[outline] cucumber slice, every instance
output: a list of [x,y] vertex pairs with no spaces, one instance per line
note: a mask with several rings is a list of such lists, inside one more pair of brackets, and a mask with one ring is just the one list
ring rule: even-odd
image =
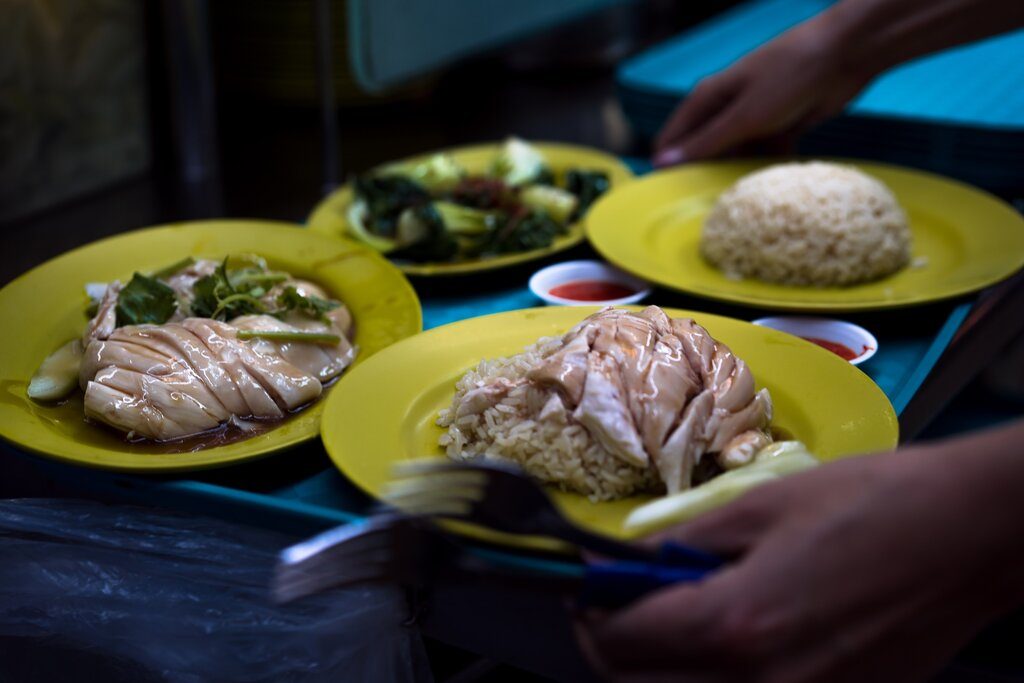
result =
[[31,379],[26,393],[31,399],[42,402],[51,402],[59,400],[71,394],[79,386],[79,371],[84,351],[80,340],[76,339],[63,345],[46,358]]
[[776,480],[783,476],[811,468],[820,463],[802,443],[790,441],[771,444],[760,452],[752,464],[726,472],[701,485],[674,495],[662,497],[633,510],[624,522],[624,528],[632,532],[648,532],[690,520],[706,512],[729,503],[756,486]]

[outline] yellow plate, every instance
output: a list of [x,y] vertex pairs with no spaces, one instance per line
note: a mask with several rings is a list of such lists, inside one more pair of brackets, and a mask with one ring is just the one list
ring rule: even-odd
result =
[[[541,258],[572,247],[583,241],[585,234],[583,223],[587,220],[586,215],[583,220],[569,227],[569,233],[559,237],[547,248],[475,260],[445,263],[395,263],[404,273],[419,276],[453,275],[477,272],[509,266]],[[616,157],[595,149],[567,144],[538,142],[533,144],[545,158],[549,166],[556,172],[573,167],[590,170],[600,170],[608,173],[612,189],[619,187],[633,178],[632,172]],[[352,186],[348,183],[322,200],[315,208],[307,221],[312,230],[335,236],[347,235],[348,227],[346,212],[352,200]],[[490,143],[442,150],[409,158],[401,163],[420,161],[438,153],[449,154],[472,174],[481,174],[486,172],[503,143]]]
[[[440,410],[451,405],[456,379],[481,360],[514,354],[543,336],[561,335],[597,307],[546,307],[509,312],[461,321],[425,332],[390,347],[359,367],[328,397],[321,432],[326,450],[336,465],[349,479],[372,496],[380,496],[397,461],[420,457],[446,457],[437,440],[443,430],[434,423]],[[759,385],[770,389],[775,408],[774,427],[804,442],[824,460],[892,448],[897,444],[898,427],[894,411],[885,395],[866,375],[835,355],[799,338],[733,319],[713,315],[666,309],[672,317],[693,317],[750,364]],[[610,502],[593,504],[584,496],[552,490],[555,500],[571,519],[591,529],[624,538],[623,521],[632,509],[651,499],[646,495]],[[487,531],[486,538],[505,541],[509,538]]]
[[751,280],[732,280],[700,258],[698,247],[702,223],[719,194],[741,176],[767,165],[769,161],[736,161],[701,163],[651,174],[599,200],[587,219],[587,234],[594,246],[610,261],[649,280],[674,289],[709,298],[772,309],[835,311],[848,311],[892,308],[934,301],[974,291],[1008,277],[1024,265],[1024,220],[1010,207],[993,196],[959,182],[928,173],[881,164],[844,160],[887,184],[907,212],[913,236],[912,257],[925,259],[923,267],[910,266],[885,279],[855,286],[824,288],[783,286]]
[[131,471],[179,471],[224,465],[254,458],[296,445],[317,435],[324,401],[320,401],[270,431],[247,440],[195,452],[171,454],[156,446],[126,443],[116,432],[84,422],[80,394],[62,407],[39,406],[25,396],[26,384],[44,358],[64,342],[81,334],[86,323],[84,284],[130,278],[134,271],[150,272],[189,256],[216,258],[244,252],[263,255],[271,265],[318,283],[350,308],[356,325],[357,366],[382,349],[421,330],[421,311],[416,295],[401,273],[378,255],[353,242],[326,238],[287,223],[244,221],[209,221],[166,226],[132,232],[86,245],[39,266],[0,290],[0,316],[17,329],[0,336],[0,437],[26,450],[81,465]]

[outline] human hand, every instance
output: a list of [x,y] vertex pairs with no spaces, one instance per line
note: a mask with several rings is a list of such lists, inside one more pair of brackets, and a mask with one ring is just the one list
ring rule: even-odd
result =
[[[950,442],[943,445],[844,460],[754,490],[732,504],[650,541],[677,540],[737,559],[734,564],[699,583],[664,589],[612,615],[587,615],[578,624],[581,645],[599,673],[622,681],[920,681],[935,671],[991,619],[1021,603],[1019,538],[1022,526],[1019,501],[1020,457],[1006,458],[1007,468],[984,465],[976,448]],[[978,469],[964,467],[965,452]]]
[[797,137],[803,130],[838,113],[864,87],[874,74],[868,66],[848,62],[840,32],[831,29],[831,18],[825,14],[798,26],[746,56],[730,67],[701,81],[674,111],[656,139],[654,163],[660,167],[717,156],[745,145],[756,144],[759,152],[789,152]]

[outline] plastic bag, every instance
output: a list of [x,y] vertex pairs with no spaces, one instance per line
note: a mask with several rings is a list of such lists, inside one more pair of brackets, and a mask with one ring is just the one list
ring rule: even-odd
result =
[[277,552],[293,539],[212,519],[126,506],[109,506],[84,500],[0,500],[0,681],[102,681],[106,683],[163,681],[206,682],[418,681],[430,680],[429,666],[417,630],[403,624],[408,614],[402,592],[388,587],[359,587],[332,591],[280,607],[270,602],[268,587]]

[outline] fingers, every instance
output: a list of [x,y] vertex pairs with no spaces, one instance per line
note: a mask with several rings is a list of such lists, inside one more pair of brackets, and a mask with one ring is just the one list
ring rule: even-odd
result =
[[797,149],[797,144],[804,130],[804,126],[798,125],[773,135],[741,145],[734,151],[738,157],[758,157],[789,156],[795,154]]
[[602,675],[603,679],[619,683],[724,683],[746,679],[733,677],[729,678],[716,673],[707,673],[695,671],[681,671],[668,669],[663,671],[626,671],[622,672],[612,671]]
[[751,115],[749,106],[745,100],[738,100],[732,102],[722,111],[685,137],[678,144],[683,158],[689,161],[711,158],[729,150],[741,142],[758,136],[760,132],[756,126],[756,117]]
[[581,653],[591,668],[596,677],[605,681],[613,681],[617,683],[677,683],[681,682],[703,683],[703,679],[699,679],[689,676],[690,672],[681,671],[677,669],[671,669],[664,671],[647,671],[623,669],[617,669],[603,659],[600,649],[591,633],[590,628],[580,621],[576,621],[573,625],[576,637]]
[[655,164],[660,165],[670,165],[684,161],[683,141],[695,130],[702,126],[729,104],[736,90],[733,77],[726,72],[701,82],[680,104],[663,127],[655,142]]
[[591,634],[589,626],[581,619],[576,619],[572,623],[574,634],[582,655],[596,675],[603,680],[607,680],[611,678],[611,671],[599,654],[599,650]]
[[[671,666],[681,670],[708,660],[711,655],[708,637],[719,616],[718,597],[720,593],[715,584],[722,584],[724,572],[701,583],[681,585],[658,591],[606,618],[583,624],[588,634],[588,650],[592,658],[596,658],[607,670],[643,670],[654,671]],[[665,624],[672,624],[672,628],[666,628]]]
[[782,644],[779,639],[788,637],[789,630],[778,626],[773,612],[760,612],[761,597],[777,582],[787,585],[785,572],[780,580],[778,567],[764,567],[765,554],[753,546],[759,538],[767,537],[782,511],[784,496],[764,495],[761,488],[731,504],[660,535],[657,539],[683,542],[724,555],[744,555],[742,559],[699,582],[677,585],[654,593],[611,615],[594,617],[579,626],[584,650],[601,674],[613,680],[656,680],[665,671],[680,673],[676,680],[700,682],[743,680],[742,669]]
[[677,107],[659,133],[655,142],[655,148],[660,150],[675,142],[677,142],[691,130],[705,121],[728,100],[728,95],[719,78],[711,77],[700,82],[692,91]]

